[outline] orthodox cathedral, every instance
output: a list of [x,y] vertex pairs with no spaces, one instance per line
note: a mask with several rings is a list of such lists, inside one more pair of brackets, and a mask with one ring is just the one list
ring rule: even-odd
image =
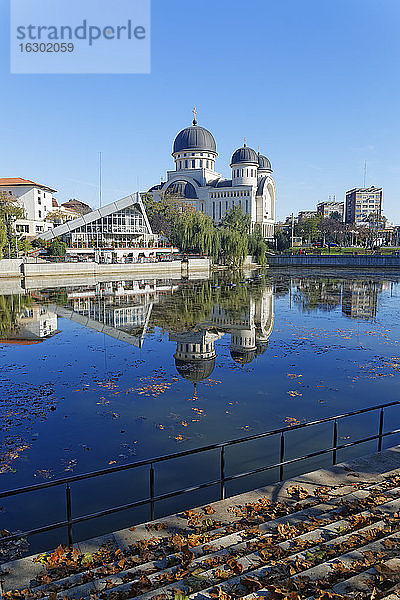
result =
[[152,187],[149,191],[155,199],[162,194],[176,194],[190,202],[199,210],[210,216],[215,222],[219,222],[232,207],[240,206],[244,212],[250,215],[252,231],[258,225],[265,239],[272,239],[274,235],[276,188],[272,173],[271,163],[267,157],[247,146],[245,141],[244,145],[233,153],[230,166],[232,179],[227,179],[215,170],[215,162],[218,155],[214,137],[208,130],[198,125],[196,118],[196,109],[194,109],[193,125],[179,132],[174,141],[172,155],[175,162],[175,170],[167,172],[167,181]]

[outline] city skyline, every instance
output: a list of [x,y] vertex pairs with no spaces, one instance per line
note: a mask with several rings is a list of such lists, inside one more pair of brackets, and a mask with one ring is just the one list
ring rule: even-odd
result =
[[24,177],[58,189],[57,198],[60,203],[75,197],[96,209],[98,205],[99,151],[103,157],[103,205],[139,190],[146,191],[173,166],[172,143],[178,131],[191,124],[193,105],[198,107],[198,123],[213,132],[218,143],[216,168],[229,178],[229,161],[232,149],[241,146],[246,136],[248,145],[260,149],[271,160],[277,184],[277,220],[281,220],[289,213],[310,208],[336,194],[336,201],[344,201],[346,190],[363,186],[365,160],[367,164],[366,186],[384,187],[383,212],[393,223],[400,223],[399,191],[400,179],[397,107],[399,103],[400,85],[395,76],[399,48],[397,25],[400,7],[394,0],[379,4],[372,0],[347,2],[340,0],[330,7],[311,0],[301,5],[293,0],[284,3],[253,1],[246,12],[237,10],[226,0],[215,5],[206,0],[193,17],[181,0],[167,6],[158,0],[152,0],[152,73],[148,75],[9,75],[9,17],[6,3],[0,4],[2,49],[0,63],[4,87],[0,107],[2,177]]

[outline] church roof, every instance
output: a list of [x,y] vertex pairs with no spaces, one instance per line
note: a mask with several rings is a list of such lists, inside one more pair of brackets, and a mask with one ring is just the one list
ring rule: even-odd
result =
[[258,154],[258,159],[259,169],[267,170],[272,171],[272,168],[270,160],[265,156],[260,154]]
[[219,180],[215,180],[208,185],[210,185],[216,188],[228,187],[232,187],[232,180],[222,179],[217,179]]
[[215,366],[215,358],[207,359],[200,359],[184,360],[175,358],[175,365],[178,372],[182,377],[190,381],[195,382],[199,382],[209,377],[213,371]]
[[184,180],[175,180],[166,188],[165,193],[174,194],[178,195],[181,197],[188,199],[197,199],[198,197],[197,193],[192,183],[188,182]]
[[256,152],[251,148],[245,145],[238,149],[233,153],[231,161],[231,165],[243,163],[252,163],[258,165],[258,156]]
[[256,354],[256,350],[235,350],[231,349],[230,352],[232,358],[236,363],[244,365],[244,364],[248,364],[255,358]]
[[189,127],[188,127],[179,132],[175,139],[173,147],[173,153],[179,152],[185,150],[192,150],[209,151],[216,153],[216,143],[212,134],[206,129],[200,126],[194,125]]

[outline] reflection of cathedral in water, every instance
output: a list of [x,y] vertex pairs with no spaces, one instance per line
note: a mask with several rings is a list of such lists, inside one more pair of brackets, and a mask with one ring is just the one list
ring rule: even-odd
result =
[[273,307],[273,287],[268,287],[263,292],[261,297],[257,299],[250,298],[247,306],[236,310],[224,308],[217,304],[214,306],[210,320],[199,324],[197,330],[187,332],[170,334],[170,341],[177,341],[177,347],[174,355],[176,368],[181,376],[195,383],[207,379],[213,372],[215,365],[216,353],[214,344],[226,334],[230,334],[230,355],[234,362],[240,365],[250,364],[257,356],[265,353],[273,327],[274,318]]

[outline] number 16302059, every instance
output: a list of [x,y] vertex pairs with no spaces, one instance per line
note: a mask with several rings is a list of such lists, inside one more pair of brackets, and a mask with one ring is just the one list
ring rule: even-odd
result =
[[42,43],[23,43],[19,44],[20,51],[23,53],[39,53],[64,53],[68,52],[70,53],[74,51],[74,43],[54,43],[50,42]]

